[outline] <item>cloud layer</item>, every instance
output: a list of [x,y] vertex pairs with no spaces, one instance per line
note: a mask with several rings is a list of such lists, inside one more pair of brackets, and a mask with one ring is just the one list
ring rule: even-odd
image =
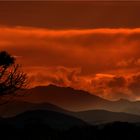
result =
[[102,29],[80,30],[52,30],[35,28],[15,27],[12,28],[8,27],[0,27],[0,49],[9,51],[12,54],[17,57],[17,61],[23,65],[23,67],[28,73],[31,80],[31,85],[45,85],[50,83],[62,86],[71,86],[75,88],[82,89],[86,90],[105,98],[112,99],[124,98],[135,99],[139,99],[140,95],[140,75],[139,71],[140,67],[140,28],[132,29],[122,29],[124,28],[116,29]]

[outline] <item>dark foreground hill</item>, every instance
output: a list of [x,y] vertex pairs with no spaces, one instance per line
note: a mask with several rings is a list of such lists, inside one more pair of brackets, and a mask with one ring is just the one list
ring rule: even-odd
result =
[[80,127],[88,124],[85,122],[75,117],[69,115],[54,111],[46,110],[35,110],[33,111],[28,111],[20,114],[14,117],[8,118],[4,118],[6,119],[1,120],[1,123],[5,122],[18,128],[24,128],[26,126],[31,125],[35,125],[37,124],[42,125],[46,125],[50,127],[50,128],[59,129],[68,129],[74,127]]
[[[118,121],[123,122],[140,122],[140,116],[138,115],[131,114],[127,113],[119,112],[114,112],[103,110],[91,110],[78,112],[74,112],[63,109],[55,105],[48,103],[41,103],[37,104],[35,103],[21,102],[15,101],[13,102],[9,102],[8,104],[4,104],[6,105],[0,107],[0,116],[5,118],[10,117],[18,116],[18,114],[23,114],[21,113],[31,110],[29,111],[41,110],[45,112],[46,110],[47,112],[50,111],[55,112],[69,116],[73,116],[75,119],[75,117],[86,122],[90,124],[100,124],[112,122]],[[46,114],[42,115],[39,116],[45,117]]]
[[[78,123],[77,122],[75,123],[77,120],[73,119],[64,117],[64,123],[60,122],[63,121],[60,119],[52,121],[54,117],[48,119],[44,122],[44,120],[32,119],[37,117],[34,116],[39,116],[40,119],[40,114],[42,114],[39,110],[34,112],[27,112],[17,116],[17,117],[6,119],[0,121],[0,131],[1,133],[0,138],[6,140],[12,140],[10,139],[19,140],[71,140],[75,139],[82,140],[112,140],[127,139],[136,140],[140,138],[140,124],[129,123],[125,122],[118,122],[110,123],[102,125],[88,125],[82,122],[82,126],[80,121],[78,120]],[[69,126],[69,123],[78,124],[74,126],[70,127],[66,129],[62,129],[61,125]],[[57,127],[53,127],[56,121],[60,121],[58,126]],[[49,113],[53,113],[48,111],[47,116],[49,116],[48,112]],[[43,116],[45,114],[47,114],[43,112]],[[55,116],[56,119],[59,116]],[[71,121],[68,123],[67,121]],[[80,126],[79,123],[79,121],[80,122]],[[54,114],[57,115],[59,114]]]

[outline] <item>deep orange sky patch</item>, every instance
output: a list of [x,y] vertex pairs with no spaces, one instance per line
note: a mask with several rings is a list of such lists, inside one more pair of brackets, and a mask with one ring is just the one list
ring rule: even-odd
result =
[[105,98],[114,100],[119,98],[138,99],[140,95],[139,93],[140,89],[140,75],[139,71],[140,67],[140,28],[130,29],[123,28],[117,29],[104,28],[96,29],[87,29],[73,30],[69,29],[65,30],[54,30],[43,28],[17,27],[10,27],[0,27],[0,50],[6,50],[12,54],[17,58],[17,61],[23,65],[23,69],[27,72],[30,78],[31,82],[31,86],[54,84],[61,86],[70,86],[75,88],[82,89],[86,90],[92,93]]
[[53,1],[39,2],[35,1],[25,2],[26,1],[18,2],[4,1],[0,3],[0,50],[6,50],[12,54],[17,58],[17,62],[22,64],[23,68],[28,74],[31,81],[30,86],[54,84],[61,86],[70,86],[79,89],[87,90],[93,94],[109,99],[115,100],[121,98],[127,98],[131,100],[140,99],[140,45],[140,21],[139,17],[140,13],[140,1],[120,1],[105,1],[88,1],[62,2]]

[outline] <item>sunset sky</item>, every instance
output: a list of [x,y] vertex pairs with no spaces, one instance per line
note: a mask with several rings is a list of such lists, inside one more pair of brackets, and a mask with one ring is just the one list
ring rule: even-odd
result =
[[22,64],[23,69],[28,73],[31,82],[30,86],[44,85],[53,84],[61,86],[69,86],[78,89],[82,89],[102,97],[113,100],[121,98],[126,98],[131,100],[140,99],[140,23],[140,2],[0,2],[0,50],[6,50],[16,57],[18,63]]

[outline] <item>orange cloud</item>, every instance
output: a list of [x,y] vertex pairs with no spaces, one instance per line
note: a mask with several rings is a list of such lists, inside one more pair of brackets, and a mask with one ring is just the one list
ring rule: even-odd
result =
[[45,85],[51,83],[56,84],[62,86],[71,86],[75,88],[87,90],[102,97],[110,99],[124,98],[135,99],[139,97],[138,91],[140,90],[138,87],[139,85],[139,78],[134,78],[136,74],[139,75],[140,61],[140,28],[132,29],[98,29],[76,30],[54,30],[34,28],[16,27],[11,28],[9,27],[0,27],[0,49],[8,51],[17,57],[17,61],[23,65],[23,67],[28,73],[30,77],[32,85]]

